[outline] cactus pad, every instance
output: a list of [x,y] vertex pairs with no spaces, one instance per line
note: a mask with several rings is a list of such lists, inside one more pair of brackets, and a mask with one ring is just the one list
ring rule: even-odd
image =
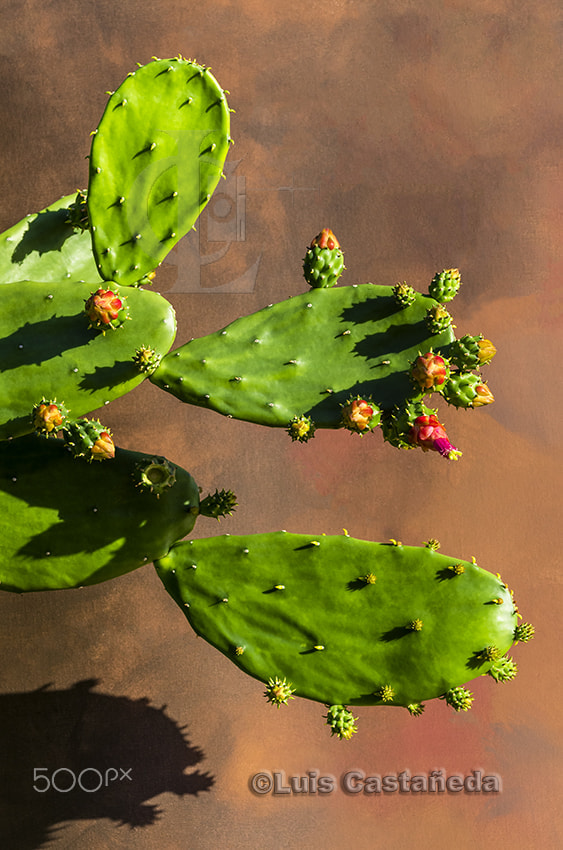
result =
[[160,493],[159,497],[136,486],[135,479],[139,465],[145,465],[152,460],[152,456],[116,448],[114,459],[103,463],[88,463],[73,458],[62,440],[31,435],[0,443],[0,535],[3,542],[0,552],[0,589],[10,591],[33,591],[68,588],[98,583],[126,573],[165,554],[172,543],[191,532],[198,514],[199,490],[192,477],[180,467],[174,466],[175,480],[173,485]]
[[105,333],[89,327],[89,321],[84,311],[84,303],[97,288],[96,284],[71,283],[61,282],[57,284],[27,281],[0,286],[0,361],[2,365],[0,376],[0,440],[32,431],[31,410],[43,399],[60,398],[75,419],[134,389],[146,376],[133,361],[136,350],[142,345],[150,345],[160,355],[168,351],[174,339],[176,327],[174,310],[169,303],[156,292],[128,288],[129,319],[121,327]]
[[71,223],[77,196],[68,194],[38,213],[29,215],[0,235],[0,283],[11,283],[24,280],[39,280],[47,282],[99,281],[99,275],[93,255],[90,232],[74,227]]
[[[425,700],[450,695],[448,701],[457,708],[469,704],[460,689],[464,683],[493,669],[507,672],[510,665],[501,659],[513,643],[517,616],[510,592],[498,577],[469,562],[463,562],[464,572],[456,575],[449,570],[453,560],[431,548],[372,543],[347,536],[333,537],[282,533],[223,537],[176,543],[167,555],[155,563],[159,576],[196,631],[243,670],[263,682],[284,681],[294,694],[332,706],[363,705],[420,706]],[[378,581],[368,582],[358,576],[367,566]],[[233,654],[233,647],[244,647],[243,654]]]
[[101,278],[123,284],[133,284],[161,263],[179,239],[189,231],[211,196],[221,176],[229,145],[230,112],[224,92],[207,68],[177,56],[173,59],[156,60],[131,73],[110,98],[92,142],[87,202],[95,257]]

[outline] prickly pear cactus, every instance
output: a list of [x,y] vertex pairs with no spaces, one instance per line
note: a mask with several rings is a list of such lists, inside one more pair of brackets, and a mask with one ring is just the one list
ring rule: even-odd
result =
[[0,443],[0,589],[19,592],[69,588],[98,583],[126,573],[167,553],[172,543],[191,533],[199,511],[199,490],[191,475],[182,468],[167,461],[175,474],[172,485],[156,493],[142,483],[142,471],[157,461],[153,456],[117,448],[114,457],[101,463],[88,463],[85,458],[74,458],[62,440],[30,435]]
[[339,710],[348,705],[406,706],[411,714],[421,714],[425,700],[443,698],[459,711],[469,707],[463,684],[485,673],[502,682],[516,669],[506,656],[517,635],[523,635],[512,595],[502,580],[473,563],[439,554],[435,543],[421,547],[372,543],[345,536],[329,537],[282,533],[230,536],[178,543],[155,564],[158,575],[195,630],[245,672],[267,684],[283,682],[289,695],[301,696],[334,707],[328,713],[329,726],[343,737],[350,737],[355,719]]
[[157,293],[139,288],[127,288],[128,318],[121,327],[104,331],[90,326],[91,321],[85,310],[85,303],[98,288],[96,284],[70,282],[48,283],[27,281],[0,286],[0,361],[2,365],[0,376],[0,440],[33,431],[32,409],[44,398],[57,399],[63,403],[75,419],[100,407],[128,392],[144,380],[147,374],[134,360],[136,350],[143,345],[148,346],[160,357],[170,349],[176,332],[175,314],[171,305]]
[[130,74],[110,98],[92,141],[87,204],[94,254],[101,278],[123,284],[132,284],[157,267],[174,246],[192,227],[219,182],[230,142],[230,113],[225,94],[207,67],[181,57],[156,60]]

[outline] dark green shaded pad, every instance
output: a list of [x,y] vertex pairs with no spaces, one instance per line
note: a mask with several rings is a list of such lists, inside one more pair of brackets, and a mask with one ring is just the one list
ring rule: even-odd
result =
[[402,404],[414,391],[409,374],[410,364],[419,353],[449,345],[454,338],[451,329],[429,336],[424,320],[427,310],[437,302],[418,292],[412,305],[402,308],[396,304],[391,287],[364,284],[330,289],[317,289],[265,308],[254,314],[238,319],[221,331],[190,342],[166,356],[150,380],[183,401],[216,410],[220,413],[264,425],[286,427],[293,417],[307,414],[317,426],[333,428],[340,425],[341,407],[352,395],[369,397],[383,409]]
[[174,339],[176,328],[174,309],[164,298],[155,292],[132,288],[126,290],[130,319],[120,328],[103,332],[89,328],[89,320],[83,311],[85,301],[100,283],[48,283],[27,281],[0,286],[0,440],[31,432],[31,409],[44,397],[64,402],[74,419],[86,414],[123,395],[139,384],[147,376],[138,370],[132,359],[137,348],[144,344],[163,354],[168,351]]
[[221,176],[229,145],[230,114],[224,92],[208,69],[182,58],[153,61],[130,74],[109,100],[92,142],[88,196],[87,200],[95,256],[102,278],[124,284],[133,283],[156,267],[176,244],[191,228],[213,192]]
[[[510,593],[497,577],[473,564],[448,557],[426,548],[388,545],[341,537],[301,535],[280,532],[271,534],[219,537],[176,544],[155,566],[167,590],[182,609],[194,630],[238,665],[245,672],[266,683],[271,676],[286,677],[299,696],[330,704],[383,704],[375,692],[387,684],[396,692],[392,704],[404,706],[443,695],[446,691],[488,671],[490,664],[475,660],[484,647],[494,644],[503,654],[511,645],[517,619]],[[452,563],[463,564],[465,571],[457,576],[447,569]],[[361,577],[373,572],[377,581],[369,585]],[[418,632],[408,626],[418,618],[424,625]],[[491,601],[502,597],[502,605]]]
[[175,465],[176,482],[158,497],[136,486],[136,465],[149,461],[153,456],[117,448],[115,459],[89,463],[72,457],[61,440],[31,435],[0,443],[0,589],[19,592],[59,589],[95,584],[122,575],[165,554],[173,543],[191,532],[196,519],[199,501],[198,487],[188,472]]
[[0,283],[10,283],[23,280],[39,280],[48,282],[98,280],[99,275],[92,251],[90,232],[75,230],[66,223],[69,208],[76,198],[76,193],[63,197],[38,213],[29,215],[0,235]]

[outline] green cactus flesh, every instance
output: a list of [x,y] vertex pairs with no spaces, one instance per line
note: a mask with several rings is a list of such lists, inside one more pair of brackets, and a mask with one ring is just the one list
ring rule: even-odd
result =
[[[361,705],[418,706],[425,700],[441,697],[471,679],[499,668],[499,659],[512,645],[518,616],[509,590],[496,576],[471,563],[447,557],[430,548],[376,543],[345,537],[279,533],[221,537],[176,543],[167,555],[155,563],[157,573],[197,634],[216,647],[248,674],[266,683],[276,677],[285,679],[296,695],[331,705]],[[464,565],[464,572],[455,575],[449,568],[453,562]],[[377,581],[365,581],[367,568]]]
[[139,485],[139,467],[146,468],[155,462],[153,456],[117,448],[114,459],[100,464],[73,458],[62,440],[30,435],[0,443],[0,589],[8,591],[41,591],[95,584],[126,573],[166,554],[172,544],[191,532],[198,514],[199,490],[191,475],[180,467],[173,465],[175,476],[173,484],[158,495]]
[[76,199],[76,194],[63,197],[38,213],[29,215],[0,235],[0,283],[6,284],[24,280],[39,280],[47,282],[78,281],[99,281],[99,275],[92,251],[90,232],[74,228],[69,222]]
[[342,407],[352,397],[365,396],[384,410],[400,406],[414,394],[409,367],[420,351],[448,346],[454,338],[451,328],[430,336],[424,322],[428,309],[438,304],[429,296],[416,293],[414,302],[405,308],[395,302],[392,287],[364,284],[330,289],[315,289],[237,320],[221,331],[190,342],[165,356],[150,378],[152,382],[186,402],[213,409],[225,415],[265,425],[288,428],[291,422],[304,416],[310,417],[316,427],[333,428],[342,426]]
[[149,345],[161,355],[168,351],[175,336],[175,314],[170,304],[156,292],[133,288],[126,289],[130,317],[121,327],[104,332],[89,327],[89,321],[84,311],[84,303],[99,284],[61,282],[57,284],[27,281],[0,286],[0,361],[2,365],[0,376],[0,440],[33,431],[32,410],[42,400],[55,398],[64,403],[75,419],[126,393],[147,377],[134,363],[135,351],[142,345]]
[[174,59],[156,60],[130,74],[110,98],[92,142],[87,202],[95,257],[102,278],[122,284],[132,284],[156,267],[176,244],[191,228],[213,192],[221,176],[229,145],[230,112],[224,92],[207,68],[179,57]]

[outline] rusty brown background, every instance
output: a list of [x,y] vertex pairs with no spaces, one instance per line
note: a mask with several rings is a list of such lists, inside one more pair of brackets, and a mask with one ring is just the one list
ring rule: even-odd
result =
[[[300,267],[306,243],[326,224],[334,228],[346,252],[346,283],[404,281],[424,290],[436,269],[459,265],[465,282],[453,308],[459,334],[483,332],[499,349],[486,373],[497,402],[487,410],[446,413],[449,435],[465,454],[457,465],[420,452],[398,452],[375,437],[361,441],[345,433],[321,433],[307,446],[291,444],[287,436],[182,405],[147,383],[104,411],[121,446],[165,455],[190,470],[205,490],[232,486],[241,506],[220,528],[233,534],[277,530],[336,533],[416,544],[437,536],[445,553],[478,560],[513,586],[522,612],[538,628],[535,640],[514,650],[520,675],[506,686],[477,680],[474,710],[461,715],[436,702],[418,720],[390,708],[359,709],[360,731],[350,743],[331,739],[319,706],[300,700],[279,713],[265,703],[261,688],[193,634],[150,567],[93,589],[0,597],[1,670],[0,687],[0,847],[10,850],[60,849],[213,850],[224,848],[330,848],[541,847],[563,847],[559,807],[561,796],[561,551],[561,308],[558,202],[561,55],[558,40],[560,4],[552,0],[426,0],[325,0],[321,2],[130,0],[2,0],[0,228],[86,184],[90,132],[101,116],[107,95],[138,62],[181,53],[211,66],[234,107],[229,192],[245,189],[244,240],[236,241],[216,208],[221,232],[206,213],[196,236],[161,269],[157,284],[179,313],[178,343],[217,329],[238,316],[303,290]],[[339,778],[352,767],[369,773],[470,773],[478,768],[503,780],[500,794],[435,794],[254,796],[248,778],[262,770],[300,776],[314,770]],[[78,765],[132,768],[132,780],[98,794],[40,794],[33,791],[33,769]],[[216,523],[200,519],[196,536],[218,534]]]

